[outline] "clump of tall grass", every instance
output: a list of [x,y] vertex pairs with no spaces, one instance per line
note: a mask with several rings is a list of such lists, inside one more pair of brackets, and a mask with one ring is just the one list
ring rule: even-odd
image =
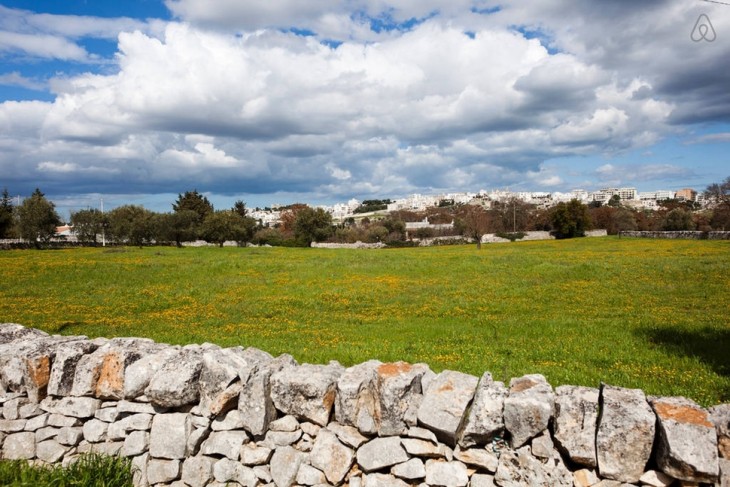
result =
[[50,466],[34,465],[22,460],[0,460],[0,485],[10,487],[133,487],[133,470],[130,458],[107,456],[92,453],[80,456],[78,460],[65,467],[58,465]]

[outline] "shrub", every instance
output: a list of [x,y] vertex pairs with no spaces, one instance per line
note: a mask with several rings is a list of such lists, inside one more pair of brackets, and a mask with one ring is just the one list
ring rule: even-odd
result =
[[6,460],[0,461],[0,485],[10,487],[64,486],[71,487],[133,487],[133,470],[130,458],[90,454],[80,456],[77,461],[65,467],[59,465],[48,467],[37,465],[32,465],[22,460]]

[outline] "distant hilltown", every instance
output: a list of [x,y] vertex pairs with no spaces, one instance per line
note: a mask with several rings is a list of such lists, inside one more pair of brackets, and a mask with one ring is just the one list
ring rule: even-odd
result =
[[[706,205],[705,194],[687,187],[678,191],[661,190],[650,192],[638,192],[636,188],[625,187],[623,188],[604,188],[593,192],[577,189],[568,193],[556,192],[512,192],[508,190],[482,190],[476,193],[469,192],[449,193],[430,195],[413,194],[405,198],[390,200],[376,200],[383,203],[381,212],[390,212],[403,210],[414,211],[423,211],[434,207],[443,206],[445,202],[449,204],[479,204],[490,209],[494,202],[502,203],[516,199],[540,208],[549,208],[561,202],[577,200],[585,204],[596,203],[605,204],[617,195],[621,199],[621,204],[638,209],[656,209],[662,201],[670,200],[691,201],[702,206]],[[328,206],[317,206],[331,214],[334,221],[340,221],[357,216],[366,216],[368,212],[361,201],[352,199],[347,202]],[[248,215],[258,220],[265,226],[270,226],[280,222],[280,212],[288,208],[281,205],[274,205],[270,208],[254,208]]]

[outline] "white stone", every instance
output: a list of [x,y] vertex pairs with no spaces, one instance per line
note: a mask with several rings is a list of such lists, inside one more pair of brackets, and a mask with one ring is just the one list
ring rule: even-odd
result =
[[245,431],[217,431],[210,434],[207,440],[202,443],[200,451],[205,455],[221,455],[233,460],[238,460],[242,444],[249,439]]
[[125,438],[121,453],[122,456],[136,456],[145,453],[149,447],[149,440],[150,434],[145,431],[133,431]]
[[391,468],[391,474],[397,477],[408,481],[412,481],[425,478],[426,473],[425,466],[422,460],[417,458],[412,458],[406,462],[396,465]]
[[41,460],[47,463],[58,463],[61,459],[70,448],[63,446],[54,440],[46,440],[48,441],[41,442],[36,445],[36,457]]
[[240,462],[245,465],[249,466],[264,465],[269,461],[273,453],[273,449],[258,446],[254,443],[247,443],[242,445],[240,452]]
[[450,445],[455,445],[457,433],[467,409],[473,398],[478,382],[477,377],[459,372],[447,370],[440,373],[430,384],[428,390],[424,393],[423,400],[418,411],[418,421],[420,425],[434,432],[438,438]]
[[342,444],[334,433],[326,429],[322,429],[316,439],[312,448],[309,458],[311,465],[322,471],[325,475],[328,482],[333,485],[337,485],[341,483],[353,464],[355,456],[354,452],[348,447]]
[[386,437],[384,438],[376,438],[361,446],[356,453],[357,463],[365,472],[371,472],[405,462],[409,459],[408,455],[401,444],[401,439],[398,437]]
[[324,484],[327,482],[324,473],[320,470],[314,467],[307,464],[302,464],[299,469],[297,473],[296,479],[296,483],[302,485],[313,486],[319,484]]
[[149,452],[153,458],[182,459],[187,456],[187,441],[192,431],[192,427],[188,414],[182,413],[168,413],[155,415],[152,422]]
[[467,469],[465,465],[459,462],[447,462],[436,460],[428,460],[425,465],[426,473],[426,482],[429,486],[452,487],[466,487],[469,480]]
[[270,467],[273,480],[277,487],[291,487],[294,483],[300,466],[304,461],[306,454],[298,451],[291,447],[285,446],[276,449],[270,461]]
[[194,487],[205,487],[213,479],[213,467],[216,462],[216,460],[212,458],[203,456],[196,456],[185,459],[182,468],[182,480],[187,486]]
[[152,485],[160,483],[164,483],[173,481],[179,478],[180,474],[180,460],[168,460],[150,459],[147,465],[147,481]]

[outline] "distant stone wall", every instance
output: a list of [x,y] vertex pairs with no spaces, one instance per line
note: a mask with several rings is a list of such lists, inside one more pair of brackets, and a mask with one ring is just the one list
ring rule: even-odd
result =
[[[527,232],[517,232],[524,234],[524,238],[519,239],[514,240],[516,241],[552,240],[556,238],[547,231],[531,231]],[[482,243],[507,243],[512,240],[500,237],[496,234],[486,234],[482,236]],[[585,237],[603,237],[608,235],[607,230],[604,229],[585,231]]]
[[652,238],[659,239],[686,239],[703,240],[707,239],[712,240],[730,240],[730,232],[716,231],[705,232],[697,231],[622,231],[619,236],[624,237]]
[[377,249],[387,247],[384,243],[380,242],[374,243],[365,243],[358,241],[354,243],[342,243],[312,242],[311,247],[316,248],[340,249],[344,248],[361,249]]
[[67,463],[86,451],[132,457],[137,486],[220,487],[227,485],[289,487],[294,486],[402,487],[415,486],[462,487],[670,485],[677,478],[685,485],[730,485],[730,403],[705,409],[685,398],[647,396],[640,390],[603,385],[600,389],[574,386],[553,387],[539,374],[512,379],[508,387],[486,373],[478,377],[454,371],[432,372],[426,364],[366,362],[346,369],[335,361],[325,365],[297,364],[289,354],[275,357],[254,348],[221,348],[213,344],[170,346],[139,338],[90,339],[52,335],[13,324],[0,324],[0,450],[4,459],[25,459],[48,464]]

